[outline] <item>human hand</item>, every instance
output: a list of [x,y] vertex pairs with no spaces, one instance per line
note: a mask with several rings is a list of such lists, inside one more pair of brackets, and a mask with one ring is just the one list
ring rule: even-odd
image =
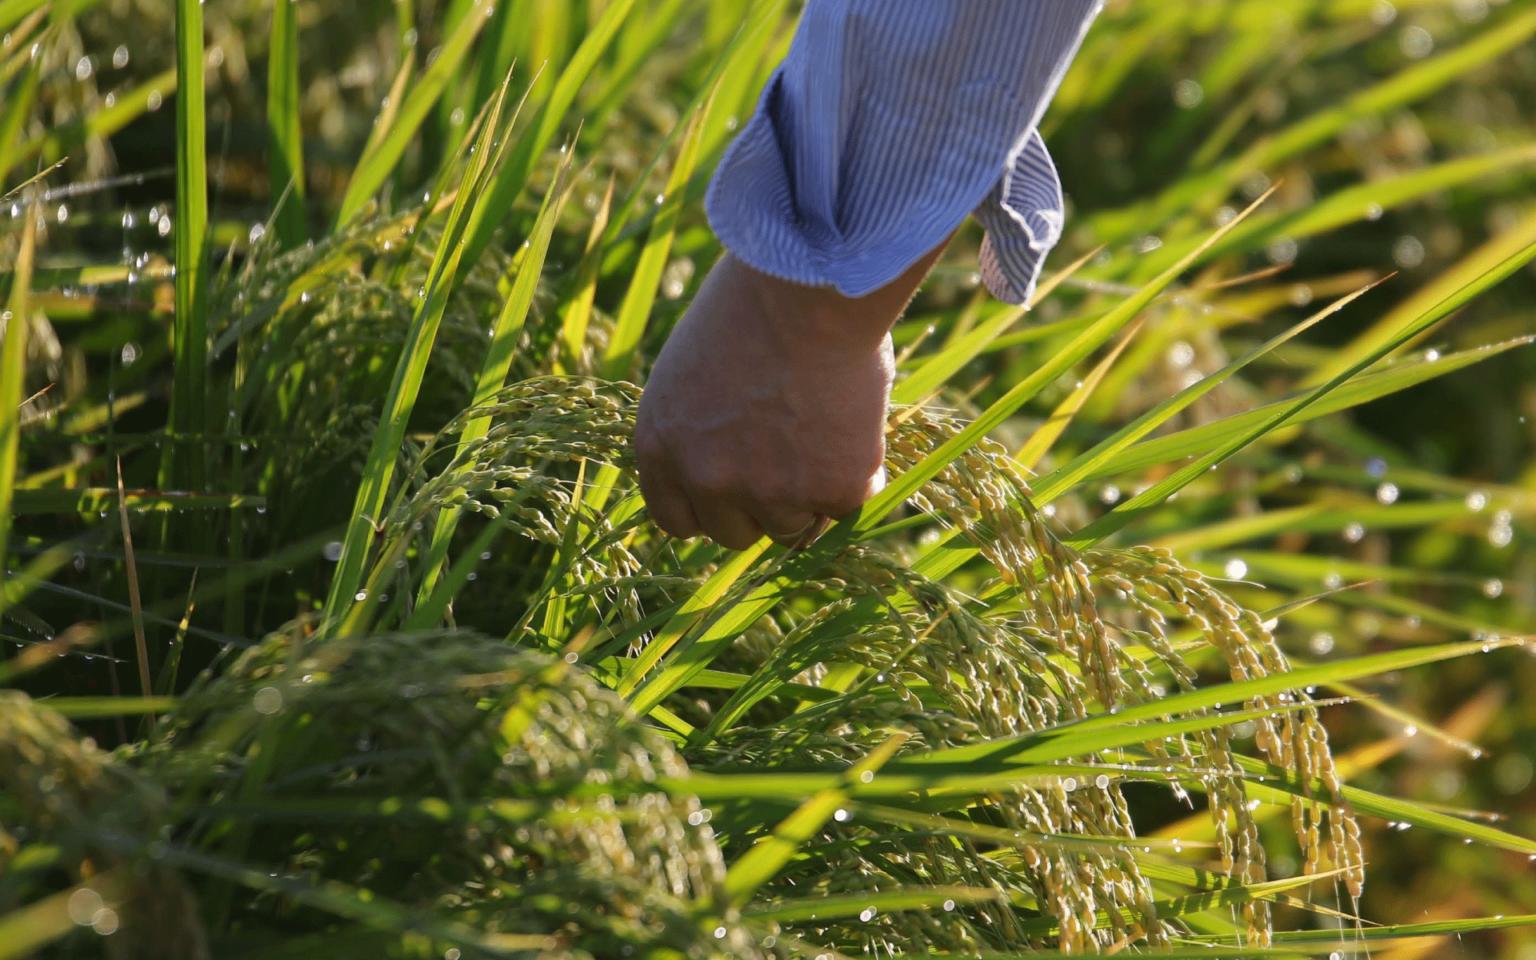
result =
[[889,331],[940,251],[935,250],[893,283],[863,298],[847,298],[830,289],[797,285],[756,272],[728,253],[715,265],[658,358],[639,405],[635,443],[642,492],[654,520],[666,532],[683,538],[705,533],[727,548],[745,549],[766,533],[784,545],[801,546],[815,539],[831,520],[858,509],[883,483],[884,428],[894,366]]

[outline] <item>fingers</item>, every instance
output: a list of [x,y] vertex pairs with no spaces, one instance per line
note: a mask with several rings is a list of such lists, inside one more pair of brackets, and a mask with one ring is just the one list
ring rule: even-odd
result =
[[819,514],[836,520],[858,511],[868,500],[883,489],[886,484],[886,475],[883,465],[877,467],[861,485],[846,484],[840,489],[828,489],[821,491],[807,507]]
[[754,503],[749,512],[762,530],[780,545],[793,548],[809,544],[824,528],[823,517],[809,510],[786,506]]
[[690,501],[704,531],[719,544],[733,550],[742,550],[748,548],[764,536],[764,530],[746,510],[722,498],[691,496]]
[[702,527],[682,486],[675,479],[663,461],[642,457],[638,473],[642,496],[653,519],[662,530],[673,536],[685,539],[696,536],[702,532]]

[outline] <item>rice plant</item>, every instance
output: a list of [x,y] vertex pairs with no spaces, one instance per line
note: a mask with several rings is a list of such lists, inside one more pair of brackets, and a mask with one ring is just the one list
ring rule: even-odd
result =
[[[1514,957],[1529,933],[1529,829],[1432,790],[1395,789],[1391,758],[1421,748],[1468,755],[1498,705],[1483,698],[1446,712],[1413,679],[1531,675],[1531,482],[1464,478],[1402,450],[1371,412],[1491,371],[1530,370],[1531,140],[1494,80],[1529,91],[1531,4],[1309,3],[1110,4],[1045,122],[1077,203],[1068,239],[1029,308],[992,305],[976,294],[974,239],[961,238],[897,331],[901,375],[888,427],[888,488],[805,551],[668,540],[648,520],[633,475],[629,433],[647,366],[717,247],[698,208],[707,175],[789,40],[795,4],[658,0],[475,0],[359,6],[0,0],[0,562],[0,957],[559,957],[1494,956]],[[1405,891],[1388,862],[1407,828],[1436,855],[1478,858],[1480,898],[1426,918],[1375,891]],[[1118,133],[1155,86],[1172,116],[1126,142]],[[1426,226],[1375,248],[1348,240],[1399,216]],[[1475,107],[1490,144],[1460,122]]]

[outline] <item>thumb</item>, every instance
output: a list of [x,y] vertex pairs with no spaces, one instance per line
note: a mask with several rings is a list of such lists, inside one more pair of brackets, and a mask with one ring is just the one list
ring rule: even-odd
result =
[[887,484],[887,474],[883,464],[876,469],[869,479],[866,486],[866,494],[865,499],[868,500],[883,490]]

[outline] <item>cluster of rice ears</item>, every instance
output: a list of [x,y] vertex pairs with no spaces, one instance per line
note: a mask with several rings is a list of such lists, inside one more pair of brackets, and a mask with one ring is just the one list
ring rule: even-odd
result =
[[[1333,755],[1321,713],[1342,704],[1459,744],[1430,720],[1366,696],[1356,681],[1526,643],[1521,631],[1378,591],[1317,590],[1328,558],[1252,550],[1243,569],[1275,579],[1267,595],[1229,567],[1187,560],[1291,529],[1524,523],[1536,495],[1405,470],[1384,507],[1363,471],[1318,472],[1315,498],[1234,517],[1230,475],[1267,490],[1299,482],[1283,443],[1327,444],[1334,415],[1524,346],[1525,336],[1449,353],[1417,350],[1424,336],[1536,259],[1536,218],[1528,214],[1391,307],[1369,271],[1291,284],[1243,259],[1454,187],[1499,197],[1504,175],[1536,160],[1530,145],[1445,161],[1287,209],[1271,189],[1241,210],[1221,207],[1256,176],[1301,161],[1356,120],[1411,106],[1536,36],[1536,13],[1514,7],[1341,103],[1237,148],[1218,130],[1187,177],[1084,226],[1104,247],[1048,275],[1028,311],[984,305],[946,268],[898,334],[902,373],[888,429],[889,488],[806,551],[730,551],[663,538],[647,520],[627,449],[641,378],[711,240],[696,214],[705,176],[794,28],[787,3],[456,2],[439,11],[428,56],[409,3],[356,45],[387,64],[384,104],[346,176],[322,190],[306,182],[298,50],[317,13],[276,0],[263,46],[271,203],[253,229],[209,216],[207,73],[247,54],[226,15],[191,0],[152,13],[175,25],[174,66],[104,104],[87,77],[57,78],[101,29],[90,1],[0,0],[0,256],[6,350],[0,378],[0,615],[16,652],[0,666],[0,955],[152,957],[398,957],[1309,956],[1536,922],[1524,914],[1381,927],[1360,916],[1373,822],[1408,824],[1520,858],[1536,857],[1536,843],[1477,818],[1346,784],[1362,765]],[[175,94],[173,254],[98,265],[63,256],[60,176],[107,173],[106,138]],[[1055,125],[1087,124],[1126,76],[1124,45],[1212,29],[1201,13],[1112,5],[1062,91]],[[1291,621],[1352,605],[1421,618],[1416,641],[1304,663],[1285,652]],[[133,362],[112,357],[113,385],[32,393],[72,377],[63,323],[126,317],[172,327]],[[1269,40],[1259,1],[1215,3],[1248,41]],[[1259,341],[1228,328],[1300,304],[1314,312]],[[1307,349],[1302,335],[1338,316],[1362,329],[1336,350]],[[1196,341],[1199,376],[1167,375],[1160,360],[1179,337]],[[1353,38],[1346,3],[1315,5],[1320,38]],[[1196,818],[1160,835],[1168,796]],[[1383,565],[1358,578],[1415,583],[1415,571]]]

